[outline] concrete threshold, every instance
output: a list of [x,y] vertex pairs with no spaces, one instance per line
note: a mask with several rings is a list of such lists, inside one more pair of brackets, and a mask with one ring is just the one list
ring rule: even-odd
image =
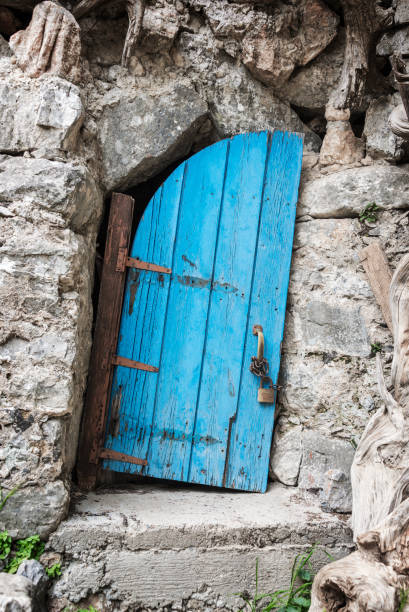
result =
[[[61,579],[55,584],[53,595],[64,603],[85,601],[92,595],[98,595],[106,610],[130,611],[167,609],[182,610],[239,610],[240,600],[235,593],[254,590],[257,558],[259,563],[259,589],[268,592],[288,586],[294,557],[316,543],[336,558],[347,555],[352,546],[348,515],[325,514],[312,500],[297,496],[296,490],[273,482],[265,495],[195,487],[138,485],[100,491],[77,496],[72,514],[50,538],[49,547],[63,555],[66,568]],[[319,566],[329,561],[324,552],[320,551],[315,556],[315,564]]]

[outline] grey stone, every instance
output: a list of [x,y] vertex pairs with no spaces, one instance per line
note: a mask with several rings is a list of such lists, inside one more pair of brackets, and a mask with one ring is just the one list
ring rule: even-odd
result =
[[406,56],[409,52],[409,28],[405,27],[400,29],[387,31],[381,37],[376,48],[377,55],[386,57],[395,54],[400,54]]
[[221,68],[220,72],[221,76],[215,81],[212,87],[207,88],[205,94],[209,102],[211,116],[220,137],[228,137],[242,132],[280,129],[297,131],[305,134],[304,146],[307,151],[319,151],[321,146],[321,139],[305,125],[287,103],[282,102],[273,94],[271,90],[251,80],[244,68],[233,69],[226,63]]
[[12,84],[6,80],[0,81],[0,151],[16,153],[43,147],[62,150],[73,150],[76,146],[78,134],[83,118],[83,110],[79,91],[77,87],[57,77],[50,77],[37,80],[22,78]]
[[24,538],[36,533],[43,539],[47,538],[52,531],[54,531],[66,514],[68,509],[69,495],[67,490],[61,481],[47,483],[44,487],[37,486],[23,487],[10,497],[2,510],[0,517],[0,529],[7,529],[12,537]]
[[302,456],[302,427],[295,427],[283,434],[279,431],[275,431],[271,452],[270,465],[270,469],[269,473],[271,478],[289,486],[297,486],[298,479]]
[[279,87],[273,86],[282,100],[285,100],[298,107],[317,112],[323,112],[331,93],[338,81],[343,64],[345,47],[345,29],[341,27],[335,40],[315,59],[305,66],[301,67],[291,75],[288,81],[287,81]]
[[299,478],[299,489],[318,494],[322,509],[327,512],[338,512],[347,513],[352,511],[352,498],[350,472],[355,450],[350,443],[340,440],[312,431],[303,431],[303,453]]
[[20,565],[17,571],[17,575],[22,576],[30,580],[34,586],[33,598],[35,599],[35,607],[38,612],[46,612],[46,605],[45,601],[49,584],[49,579],[43,566],[41,563],[35,560],[25,560]]
[[409,174],[406,166],[372,165],[372,166],[348,169],[315,179],[301,185],[299,201],[297,212],[298,216],[309,215],[315,218],[340,218],[350,216],[357,216],[368,203],[375,202],[381,209],[398,208],[405,209],[409,207]]
[[43,212],[44,217],[55,222],[57,217],[75,230],[84,231],[89,223],[94,223],[101,213],[101,195],[90,173],[83,165],[77,164],[56,162],[43,159],[37,159],[0,155],[0,197],[3,202],[13,202],[9,206],[9,210],[23,217],[33,218],[37,210]]
[[396,94],[393,96],[383,96],[371,102],[367,111],[365,119],[364,135],[366,138],[366,150],[373,159],[384,158],[391,161],[400,161],[408,156],[409,148],[408,142],[392,133],[389,123],[389,118],[391,113],[401,102],[400,96]]
[[207,106],[194,90],[183,87],[176,87],[170,92],[154,98],[142,92],[131,100],[123,100],[111,107],[106,107],[99,124],[99,138],[101,146],[105,185],[107,189],[123,189],[128,186],[137,184],[159,172],[177,157],[182,157],[187,154],[199,129],[207,116]]
[[[62,79],[56,77],[42,86],[40,93],[41,98],[36,121],[36,125],[47,128],[52,128],[57,136],[55,146],[64,150],[74,150],[77,142],[78,134],[84,118],[84,111],[80,95],[80,91],[78,87]],[[52,145],[48,142],[44,142],[48,146]]]
[[395,9],[394,21],[395,25],[401,25],[409,23],[409,0],[394,0],[393,5]]
[[316,300],[308,303],[305,310],[305,315],[302,320],[302,328],[305,345],[308,350],[335,352],[338,354],[365,357],[370,355],[371,350],[366,328],[359,308],[345,308]]
[[153,7],[147,6],[144,13],[142,33],[140,42],[146,51],[153,53],[168,51],[172,46],[179,31],[182,21],[182,16],[177,10],[174,4],[167,3]]
[[269,14],[255,13],[251,28],[247,31],[243,40],[242,53],[242,59],[243,63],[253,75],[264,83],[273,86],[287,80],[296,66],[305,65],[317,56],[336,36],[339,19],[323,2],[314,0],[302,0],[292,6],[281,5],[279,12]]
[[30,580],[24,577],[5,573],[0,573],[0,612],[38,612],[35,607],[33,600],[34,587]]

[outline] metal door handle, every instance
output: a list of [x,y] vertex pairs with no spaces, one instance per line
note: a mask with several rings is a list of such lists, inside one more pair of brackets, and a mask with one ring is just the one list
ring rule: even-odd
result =
[[[268,376],[269,370],[269,363],[264,357],[264,335],[262,325],[253,325],[253,335],[258,336],[257,357],[251,357],[250,371],[256,376],[260,377],[260,384],[258,390],[257,398],[260,403],[275,404],[275,393],[276,387],[272,382],[271,378]],[[270,386],[264,389],[263,384],[268,383]]]

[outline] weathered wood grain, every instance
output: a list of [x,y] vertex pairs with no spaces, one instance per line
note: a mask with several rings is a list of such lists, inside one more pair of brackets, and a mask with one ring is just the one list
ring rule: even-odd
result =
[[263,325],[265,344],[264,354],[270,364],[270,375],[275,385],[278,378],[292,250],[298,188],[302,158],[302,136],[275,131],[271,139],[269,158],[267,163],[257,245],[253,265],[251,298],[247,324],[237,416],[232,425],[231,442],[226,479],[226,485],[233,488],[266,491],[268,472],[265,468],[269,457],[274,421],[274,405],[254,403],[253,398],[257,397],[259,380],[249,372],[251,356],[257,354],[257,340],[253,333],[253,325]]
[[379,242],[375,242],[361,250],[359,256],[370,283],[372,290],[384,317],[384,319],[391,332],[392,330],[392,319],[389,301],[389,293],[392,276],[388,262]]
[[[163,333],[170,281],[170,276],[148,271],[130,269],[128,273],[117,349],[117,353],[135,360],[159,366],[161,354]],[[116,437],[108,432],[105,447],[140,457],[147,456],[152,429],[157,381],[157,374],[117,367],[114,374],[110,403],[110,411],[115,402],[115,398],[121,397],[119,412],[119,431]],[[132,258],[152,262],[168,267],[172,262],[178,219],[179,206],[184,180],[185,164],[181,164],[156,193],[146,209],[138,227],[133,243],[131,253]],[[120,471],[140,472],[140,467],[112,462],[105,462],[104,467]]]
[[[182,164],[161,187],[148,206],[136,233],[131,256],[172,270],[172,274],[163,274],[153,269],[129,270],[117,350],[121,357],[159,367],[159,372],[145,372],[119,366],[115,367],[105,448],[147,460],[146,467],[110,460],[103,461],[106,468],[157,477],[258,491],[265,489],[275,406],[257,402],[259,380],[249,370],[251,355],[257,351],[257,339],[247,342],[253,323],[263,324],[267,339],[266,348],[275,380],[278,373],[298,186],[302,152],[302,138],[297,135],[264,133],[238,136],[209,147]],[[240,388],[246,389],[246,396],[240,397]],[[240,426],[233,427],[238,413]]]
[[128,249],[130,240],[134,201],[130,196],[119,194],[113,194],[112,198],[99,296],[98,309],[89,371],[88,382],[80,444],[77,470],[80,488],[88,489],[95,486],[99,454],[103,441],[105,429],[107,402],[112,372],[112,360],[116,347],[122,304],[125,273],[117,271],[117,264],[118,252],[120,248]]

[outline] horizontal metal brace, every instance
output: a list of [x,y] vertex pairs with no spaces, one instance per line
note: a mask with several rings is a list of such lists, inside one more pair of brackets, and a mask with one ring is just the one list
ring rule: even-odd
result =
[[129,359],[116,355],[112,358],[112,364],[131,368],[151,372],[158,372],[159,368],[151,365]]
[[124,462],[144,466],[148,463],[146,459],[137,458],[132,456],[127,455],[119,452],[108,449],[102,449],[99,454],[100,459],[105,459]]
[[171,274],[173,269],[161,266],[156,264],[142,261],[138,259],[127,257],[126,262],[126,266],[138,269],[166,274]]

